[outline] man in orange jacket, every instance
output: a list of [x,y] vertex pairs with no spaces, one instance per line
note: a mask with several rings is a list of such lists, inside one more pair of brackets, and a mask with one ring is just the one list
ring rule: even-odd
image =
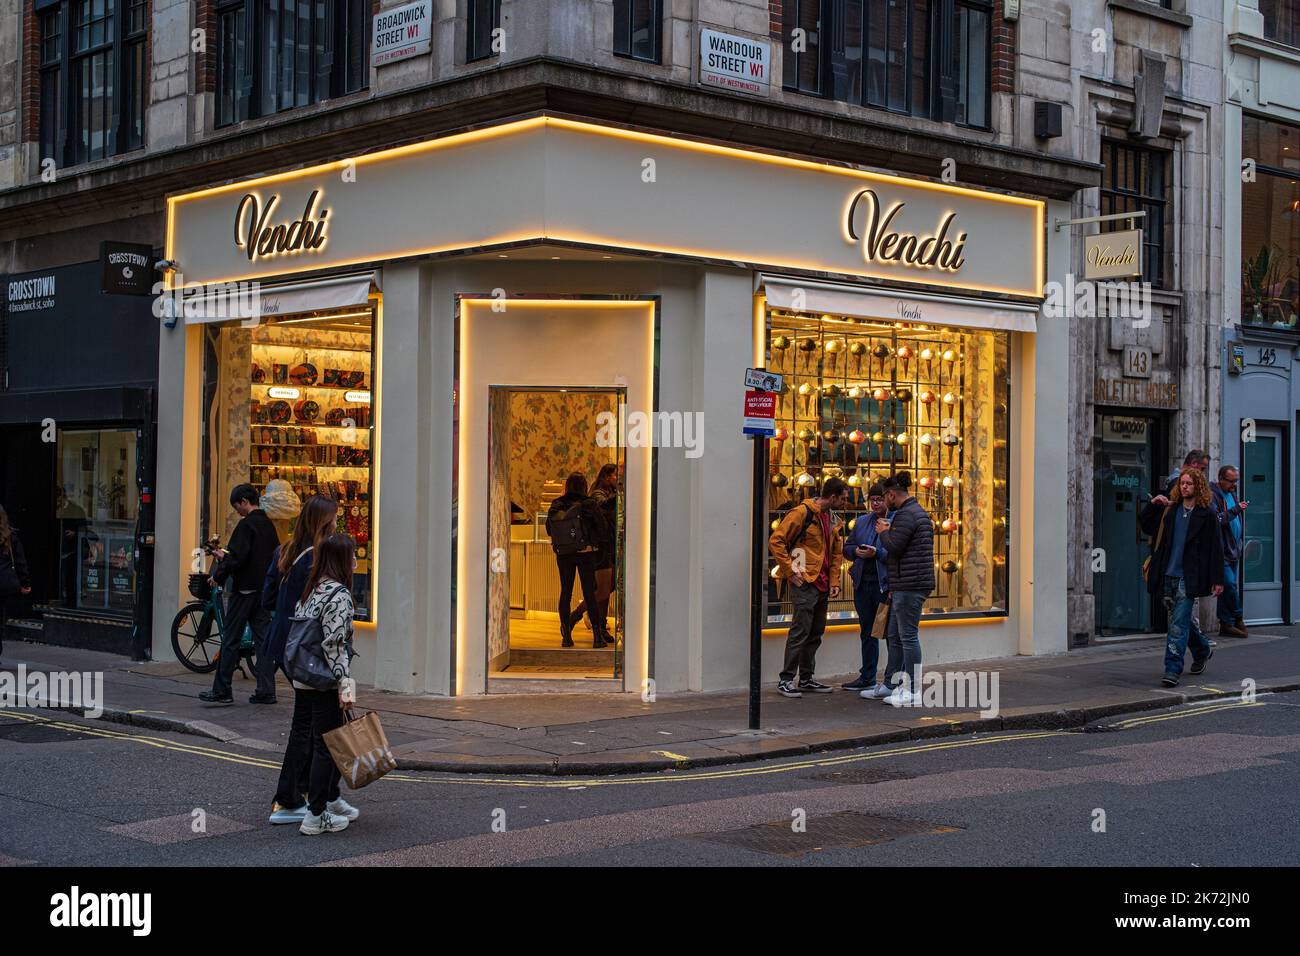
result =
[[832,513],[847,506],[849,490],[843,479],[833,477],[826,480],[818,494],[790,511],[770,537],[769,549],[778,566],[778,577],[789,581],[793,613],[777,690],[785,697],[800,698],[804,692],[829,693],[833,688],[814,680],[815,655],[824,634],[829,600],[839,597],[843,546],[842,521]]

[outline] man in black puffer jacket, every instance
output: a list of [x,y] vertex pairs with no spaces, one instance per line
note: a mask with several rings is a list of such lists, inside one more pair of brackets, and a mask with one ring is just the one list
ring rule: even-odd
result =
[[893,512],[891,518],[876,520],[880,539],[888,554],[887,571],[891,589],[891,605],[887,635],[888,659],[885,679],[896,688],[885,700],[895,707],[910,705],[918,694],[921,671],[921,649],[919,641],[919,620],[924,603],[935,588],[933,537],[933,523],[929,515],[910,492],[911,476],[906,470],[890,477],[883,483],[887,505]]

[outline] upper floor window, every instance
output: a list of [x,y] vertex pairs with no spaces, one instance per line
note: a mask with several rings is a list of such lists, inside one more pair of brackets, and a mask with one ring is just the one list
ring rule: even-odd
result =
[[784,84],[787,89],[861,105],[977,127],[989,126],[991,0],[956,0],[950,20],[942,16],[944,4],[936,0],[786,0],[784,7]]
[[217,0],[216,121],[219,126],[310,104],[367,88],[369,76],[367,56],[371,15],[368,0]]
[[[1169,174],[1170,156],[1168,151],[1136,146],[1120,141],[1102,140],[1102,162],[1104,167],[1100,194],[1102,215],[1142,211],[1147,215],[1135,222],[1143,231],[1143,279],[1150,282],[1154,288],[1165,288],[1169,277],[1169,264],[1171,253],[1171,211]],[[1131,228],[1128,221],[1118,220],[1103,224],[1103,231],[1113,231]]]
[[1243,323],[1295,331],[1300,307],[1300,129],[1243,113],[1242,156],[1255,159],[1255,177],[1241,184],[1241,244],[1240,249],[1241,315]]
[[618,56],[658,63],[661,59],[661,46],[662,0],[614,0],[613,52]]
[[67,166],[97,160],[143,146],[144,111],[148,64],[147,43],[148,0],[46,0],[35,5],[39,29],[40,116],[39,120],[41,156]]
[[1300,47],[1300,0],[1259,0],[1258,6],[1264,21],[1264,33],[1265,37],[1287,45]]
[[500,26],[500,0],[469,0],[468,7],[467,30],[468,39],[467,62],[494,56],[498,51],[494,46],[494,41]]

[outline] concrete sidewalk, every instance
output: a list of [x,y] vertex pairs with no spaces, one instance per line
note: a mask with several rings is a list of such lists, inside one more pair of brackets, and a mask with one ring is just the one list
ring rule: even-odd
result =
[[[400,766],[412,770],[545,774],[598,774],[703,766],[961,733],[1080,726],[1103,717],[1240,694],[1245,680],[1254,680],[1257,693],[1300,689],[1300,627],[1259,627],[1248,640],[1221,639],[1205,675],[1186,675],[1179,689],[1161,689],[1163,637],[1079,650],[1052,657],[1021,657],[942,665],[942,672],[975,671],[997,676],[1000,707],[997,716],[982,717],[976,709],[894,708],[838,689],[833,693],[788,700],[764,688],[761,731],[747,731],[747,693],[735,692],[661,695],[652,704],[635,695],[585,694],[493,695],[471,698],[412,696],[361,689],[359,707],[379,712]],[[272,752],[282,750],[290,722],[293,690],[282,685],[276,706],[248,705],[253,683],[236,675],[234,706],[213,707],[200,703],[196,694],[212,684],[209,676],[192,674],[175,663],[134,663],[114,655],[7,640],[1,670],[104,672],[103,720],[195,734],[234,745]]]

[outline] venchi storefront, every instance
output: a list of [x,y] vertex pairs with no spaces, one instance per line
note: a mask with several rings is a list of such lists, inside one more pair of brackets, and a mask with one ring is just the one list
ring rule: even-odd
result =
[[[1066,330],[1039,317],[1043,286],[1068,260],[1068,235],[1047,233],[1048,214],[1066,217],[1068,204],[541,116],[252,181],[222,184],[169,199],[167,246],[177,318],[161,329],[158,566],[179,569],[158,581],[155,653],[162,655],[196,546],[232,526],[225,494],[242,480],[266,489],[286,535],[305,496],[324,493],[340,500],[340,527],[358,540],[358,676],[389,690],[471,695],[563,687],[660,692],[740,687],[747,679],[753,448],[740,433],[744,369],[761,365],[785,375],[764,496],[772,522],[834,474],[855,488],[854,518],[872,481],[906,467],[937,524],[937,586],[922,623],[928,663],[1065,650]],[[592,595],[566,573],[549,544],[545,515],[574,473],[599,490],[612,531]],[[826,675],[855,671],[859,650],[848,588],[818,662]],[[779,670],[787,597],[773,581],[766,595],[765,678]]]

